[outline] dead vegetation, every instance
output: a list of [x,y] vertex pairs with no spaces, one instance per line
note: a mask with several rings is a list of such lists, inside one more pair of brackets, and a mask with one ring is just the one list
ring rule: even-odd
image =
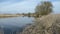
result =
[[35,21],[35,23],[25,28],[21,34],[60,34],[60,14],[53,14],[55,15],[49,14],[51,15],[43,16]]

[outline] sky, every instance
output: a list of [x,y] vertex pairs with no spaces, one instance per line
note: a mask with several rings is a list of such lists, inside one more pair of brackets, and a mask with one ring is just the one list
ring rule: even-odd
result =
[[33,13],[35,12],[35,7],[36,7],[39,2],[40,4],[40,1],[51,1],[53,5],[53,10],[54,12],[52,13],[60,13],[60,0],[0,0],[0,14],[3,13],[9,13],[7,14],[12,13],[30,13],[28,12]]

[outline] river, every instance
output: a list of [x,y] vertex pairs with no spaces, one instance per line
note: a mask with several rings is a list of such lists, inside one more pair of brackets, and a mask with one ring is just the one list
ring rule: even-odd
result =
[[19,34],[27,24],[31,24],[35,22],[32,21],[34,21],[34,17],[11,17],[9,18],[0,18],[0,33],[3,34]]

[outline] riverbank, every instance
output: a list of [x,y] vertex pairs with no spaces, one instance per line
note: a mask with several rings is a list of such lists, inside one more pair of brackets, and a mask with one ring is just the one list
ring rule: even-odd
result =
[[60,14],[54,14],[56,15],[51,15],[43,16],[35,21],[35,23],[25,28],[21,34],[60,34]]
[[2,18],[13,17],[22,16],[22,15],[10,14],[0,14],[0,18]]

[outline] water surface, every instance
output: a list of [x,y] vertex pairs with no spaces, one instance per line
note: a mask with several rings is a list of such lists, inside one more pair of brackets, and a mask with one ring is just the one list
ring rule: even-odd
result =
[[[23,29],[20,28],[26,25],[26,24],[30,24],[33,23],[34,18],[32,17],[13,17],[9,18],[0,18],[0,29],[2,29],[4,33],[5,34],[13,34],[11,33],[16,34],[17,31],[21,32],[19,31]],[[14,32],[16,33],[13,33]]]

